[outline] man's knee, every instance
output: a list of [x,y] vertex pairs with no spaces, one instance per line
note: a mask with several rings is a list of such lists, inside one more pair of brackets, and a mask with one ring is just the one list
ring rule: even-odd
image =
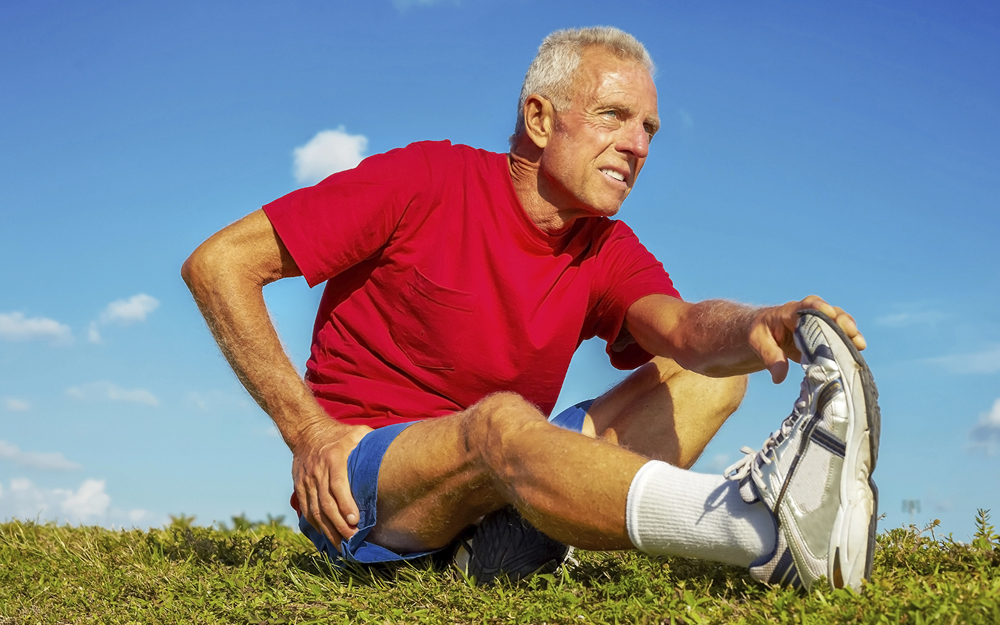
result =
[[466,446],[485,462],[495,474],[503,475],[511,461],[517,458],[519,448],[531,434],[532,429],[538,427],[549,427],[545,416],[532,404],[516,393],[500,392],[485,397],[470,408],[464,421],[464,430]]
[[748,376],[744,375],[716,379],[717,381],[718,389],[716,394],[719,412],[725,414],[727,417],[732,414],[738,409],[746,395],[748,384]]
[[663,384],[679,395],[689,391],[696,395],[698,403],[718,415],[724,420],[734,413],[740,406],[746,394],[748,385],[748,375],[742,375],[719,378],[708,377],[682,368],[673,359],[657,358],[644,366],[650,369],[645,375],[650,380],[656,377],[656,382]]

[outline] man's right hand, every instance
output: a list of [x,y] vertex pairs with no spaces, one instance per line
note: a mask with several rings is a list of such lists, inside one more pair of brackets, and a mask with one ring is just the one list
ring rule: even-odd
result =
[[372,431],[370,427],[362,425],[345,425],[330,420],[325,422],[315,423],[301,433],[299,440],[292,451],[292,477],[302,514],[311,525],[322,533],[339,552],[341,539],[347,540],[357,532],[360,515],[347,476],[347,458],[365,435]]
[[313,527],[321,531],[339,552],[342,539],[347,540],[356,532],[359,519],[359,510],[351,491],[347,473],[347,461],[351,452],[365,435],[374,430],[366,426],[348,426],[329,420],[312,424],[309,428],[301,433],[293,449],[292,475],[296,494],[302,514]]

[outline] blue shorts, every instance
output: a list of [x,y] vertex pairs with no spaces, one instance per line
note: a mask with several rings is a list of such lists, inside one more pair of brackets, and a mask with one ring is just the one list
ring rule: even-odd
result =
[[[382,427],[367,434],[348,457],[348,477],[353,495],[360,512],[357,532],[348,540],[341,540],[339,553],[321,532],[317,530],[300,514],[299,527],[303,534],[310,539],[319,551],[326,554],[335,563],[351,562],[370,564],[414,559],[434,553],[438,550],[399,554],[365,540],[376,524],[376,510],[378,475],[384,454],[397,435],[414,423],[402,423]],[[593,400],[588,400],[569,408],[549,419],[550,423],[566,429],[578,432],[582,430],[585,415]]]

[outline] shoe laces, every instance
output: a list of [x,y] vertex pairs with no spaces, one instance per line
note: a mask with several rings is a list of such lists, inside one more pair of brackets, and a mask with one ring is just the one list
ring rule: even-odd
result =
[[827,379],[826,371],[819,365],[812,364],[805,367],[805,374],[800,385],[800,394],[794,405],[791,414],[783,420],[779,428],[766,439],[759,451],[747,446],[740,447],[744,456],[725,470],[723,474],[727,479],[734,481],[741,481],[752,472],[756,474],[760,473],[758,461],[763,464],[771,464],[773,456],[769,453],[787,438],[801,419],[809,413],[810,400]]

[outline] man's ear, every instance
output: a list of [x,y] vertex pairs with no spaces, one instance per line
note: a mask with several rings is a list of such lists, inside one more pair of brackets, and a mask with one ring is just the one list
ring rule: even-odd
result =
[[537,94],[531,94],[526,100],[524,106],[524,116],[526,133],[530,140],[540,149],[544,149],[551,138],[555,127],[555,110],[550,100]]

